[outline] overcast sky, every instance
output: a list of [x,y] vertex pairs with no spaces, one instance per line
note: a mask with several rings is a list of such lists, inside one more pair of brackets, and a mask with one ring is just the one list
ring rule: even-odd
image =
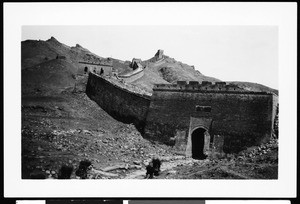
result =
[[103,57],[111,57],[123,60],[130,60],[133,58],[140,58],[144,60],[151,58],[155,54],[158,49],[163,49],[165,54],[179,61],[195,66],[195,68],[205,75],[214,77],[226,81],[246,81],[258,83],[274,88],[278,89],[278,26],[22,26],[22,40],[32,39],[37,40],[46,40],[53,36],[59,41],[69,46],[74,46],[78,44],[88,49],[92,52]]

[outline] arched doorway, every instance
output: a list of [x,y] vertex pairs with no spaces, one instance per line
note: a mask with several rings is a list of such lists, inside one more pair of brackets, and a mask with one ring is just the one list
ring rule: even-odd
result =
[[88,71],[88,67],[85,67],[84,70],[85,75]]
[[206,155],[204,154],[205,136],[205,132],[207,131],[203,128],[198,128],[194,130],[191,135],[192,149],[192,158],[197,159],[205,159],[206,157]]

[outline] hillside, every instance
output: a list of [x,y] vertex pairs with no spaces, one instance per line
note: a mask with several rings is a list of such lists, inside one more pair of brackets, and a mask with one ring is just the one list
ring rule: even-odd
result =
[[231,81],[233,82],[228,82],[230,83],[238,85],[240,87],[245,89],[245,90],[261,92],[270,92],[276,94],[278,97],[279,93],[278,90],[274,89],[271,88],[261,84],[249,82],[243,82],[235,81]]
[[93,53],[88,50],[77,44],[73,47],[68,46],[61,43],[53,37],[52,37],[46,41],[38,40],[26,40],[21,43],[21,68],[24,69],[41,63],[49,60],[56,59],[57,55],[65,56],[67,61],[75,64],[81,61],[98,61],[102,58]]
[[69,88],[72,90],[74,87],[76,79],[77,68],[71,63],[67,61],[59,59],[53,59],[33,66],[29,68],[22,70],[22,95],[32,94],[41,92],[45,95],[53,94],[58,93]]
[[[75,78],[78,65],[78,62],[83,61],[97,63],[106,58],[101,57],[91,52],[87,49],[77,44],[73,47],[68,46],[60,42],[53,37],[45,41],[39,40],[26,40],[21,43],[22,57],[21,68],[29,70],[22,72],[22,76],[27,76],[26,72],[33,74],[32,70],[38,68],[43,71],[45,78],[49,74],[51,75],[49,68],[43,69],[43,66],[48,66],[48,62],[53,65],[57,62],[61,65],[65,61],[65,70],[68,70],[73,73],[66,74],[69,76],[71,75]],[[164,59],[157,62],[154,57],[141,62],[145,68],[143,77],[139,78],[131,83],[151,93],[155,83],[175,83],[180,80],[189,81],[200,81],[198,82],[207,81],[215,82],[220,80],[210,76],[206,76],[192,66],[186,64],[175,60],[174,58],[164,55]],[[247,90],[258,91],[271,92],[278,95],[278,90],[275,90],[263,85],[247,82],[231,82]],[[129,72],[133,69],[129,66],[131,61],[124,61],[113,58],[109,58],[113,63],[113,68],[116,72],[121,73]],[[47,83],[51,81],[50,79],[42,80],[43,77],[39,73],[37,78],[40,78],[40,85],[46,87],[53,88],[53,82],[51,82],[49,87]],[[67,79],[63,79],[61,83],[66,82],[65,87],[66,87],[76,83],[69,77]],[[66,59],[59,61],[52,61],[58,56],[62,56]],[[25,77],[22,82],[28,80]],[[87,80],[83,80],[84,83]]]
[[177,61],[173,58],[167,57],[169,56],[164,55],[164,59],[160,62],[156,63],[152,63],[150,62],[152,59],[146,61],[147,65],[151,67],[153,70],[153,72],[157,73],[159,77],[163,77],[162,78],[170,83],[174,83],[179,80],[184,81],[192,81],[192,80],[201,82],[204,81],[210,81],[212,82],[221,81],[221,80],[211,77],[203,75],[200,71],[196,70],[194,66],[191,66],[181,62]]
[[[22,71],[21,83],[22,97],[22,175],[22,179],[39,178],[49,176],[49,171],[52,178],[57,178],[61,165],[71,165],[76,169],[80,161],[87,159],[93,163],[95,169],[99,170],[109,166],[126,163],[127,167],[119,173],[118,178],[123,177],[128,173],[142,167],[144,160],[148,159],[158,153],[167,156],[173,156],[172,152],[168,151],[169,147],[162,145],[154,145],[143,138],[133,125],[121,123],[108,114],[85,94],[85,85],[87,81],[87,76],[78,74],[78,61],[85,61],[96,62],[102,58],[77,45],[73,47],[66,46],[53,38],[46,41],[22,41]],[[129,67],[114,59],[113,64],[123,70]],[[97,174],[96,178],[111,178],[108,172],[106,176]],[[66,57],[56,60],[57,55]],[[76,177],[73,171],[72,178]]]
[[175,83],[178,81],[200,81],[198,82],[207,81],[216,82],[221,80],[211,77],[206,76],[202,74],[197,70],[193,67],[183,63],[179,62],[172,58],[165,56],[164,60],[157,62],[152,62],[152,58],[142,62],[146,67],[144,71],[145,72],[144,76],[137,80],[132,83],[139,86],[140,86],[146,89],[147,91],[152,92],[152,87],[153,89],[154,84],[161,83],[170,84]]

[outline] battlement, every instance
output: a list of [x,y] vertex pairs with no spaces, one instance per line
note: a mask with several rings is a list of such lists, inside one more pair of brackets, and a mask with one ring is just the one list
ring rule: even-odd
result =
[[90,65],[101,66],[105,66],[112,67],[113,65],[111,61],[102,61],[104,60],[100,61],[99,63],[92,62],[80,61],[77,63]]
[[216,82],[214,83],[206,81],[202,81],[202,84],[197,81],[177,81],[177,84],[155,84],[153,88],[153,91],[179,91],[186,92],[184,91],[201,92],[231,92],[242,93],[240,92],[247,93],[264,93],[262,92],[254,92],[248,91],[234,84],[232,84],[224,82]]

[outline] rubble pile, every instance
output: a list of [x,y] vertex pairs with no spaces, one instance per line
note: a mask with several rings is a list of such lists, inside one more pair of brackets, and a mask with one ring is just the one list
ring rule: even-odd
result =
[[159,178],[172,179],[278,179],[278,140],[273,138],[267,143],[257,146],[249,148],[237,154],[225,154],[221,157],[215,157],[211,156],[203,160],[193,160],[183,165],[178,165],[170,171],[174,172],[172,173],[167,172]]
[[[58,129],[47,132],[29,129],[25,127],[22,131],[23,143],[23,163],[29,168],[31,173],[37,171],[48,175],[52,178],[57,178],[57,173],[62,165],[67,164],[72,166],[77,169],[80,161],[86,159],[92,162],[94,171],[90,171],[88,178],[98,179],[101,178],[121,178],[131,171],[143,168],[147,165],[147,161],[156,155],[164,156],[170,158],[173,154],[168,151],[169,147],[162,145],[155,145],[144,139],[136,130],[133,125],[129,124],[126,128],[121,128],[114,133],[108,132],[101,130],[93,131],[95,130],[78,129],[60,130]],[[112,174],[99,174],[99,171],[104,171],[108,169]],[[47,174],[52,171],[56,172],[53,174]],[[73,174],[70,178],[77,178]],[[119,168],[111,168],[116,166]]]

